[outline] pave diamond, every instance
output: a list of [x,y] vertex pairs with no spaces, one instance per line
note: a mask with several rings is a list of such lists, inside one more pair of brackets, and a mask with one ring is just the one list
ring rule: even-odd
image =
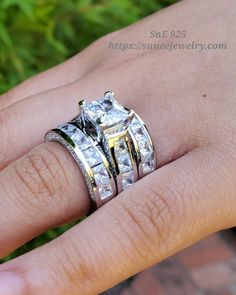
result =
[[132,185],[134,182],[134,173],[131,169],[131,171],[129,171],[125,173],[122,174],[122,183],[123,189],[125,189]]
[[118,164],[120,172],[123,173],[128,171],[132,169],[132,166],[129,154],[127,152],[126,154],[119,156],[117,159]]
[[112,196],[113,192],[112,188],[110,184],[106,184],[100,187],[99,188],[99,193],[102,200],[111,196]]
[[89,147],[89,148],[83,151],[84,155],[85,156],[87,161],[92,168],[94,166],[101,163],[101,159],[99,154],[97,150],[93,147]]
[[115,153],[116,155],[120,155],[126,153],[127,153],[127,145],[124,139],[123,139],[116,141],[114,144]]
[[104,183],[106,183],[110,181],[110,178],[108,173],[104,165],[103,164],[99,164],[101,165],[96,166],[92,169],[93,171],[95,180],[97,185]]

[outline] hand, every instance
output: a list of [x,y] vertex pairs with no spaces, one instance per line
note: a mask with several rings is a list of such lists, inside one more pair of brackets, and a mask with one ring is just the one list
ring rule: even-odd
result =
[[[3,256],[48,229],[83,216],[89,211],[89,199],[84,180],[76,164],[64,148],[56,143],[41,144],[45,131],[76,116],[77,101],[81,98],[93,99],[100,96],[107,90],[112,89],[121,103],[135,110],[144,120],[150,132],[156,149],[159,169],[134,185],[59,238],[0,267],[0,294],[29,295],[60,295],[97,294],[130,276],[147,268],[212,233],[236,225],[235,195],[236,187],[236,91],[234,77],[236,71],[235,40],[235,0],[219,0],[215,2],[203,0],[195,1],[184,1],[129,27],[101,38],[81,53],[64,63],[23,83],[0,97],[0,130],[1,144],[0,165],[2,170],[0,174],[0,255]],[[228,50],[207,50],[200,52],[192,50],[178,51],[122,51],[108,49],[109,42],[150,42],[150,32],[159,28],[166,30],[181,29],[186,30],[188,36],[180,42],[217,42],[230,44]],[[167,38],[163,42],[173,41]]]

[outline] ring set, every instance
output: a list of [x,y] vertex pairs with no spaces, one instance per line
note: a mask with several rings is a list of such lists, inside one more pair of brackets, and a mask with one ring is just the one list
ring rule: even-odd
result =
[[86,181],[92,202],[92,210],[97,209],[134,183],[143,177],[156,169],[156,157],[152,141],[148,131],[144,123],[138,115],[131,109],[124,107],[118,103],[114,96],[114,92],[108,91],[100,98],[91,102],[79,101],[80,113],[76,118],[49,131],[45,137],[45,142],[52,141],[58,142],[66,148],[79,166]]

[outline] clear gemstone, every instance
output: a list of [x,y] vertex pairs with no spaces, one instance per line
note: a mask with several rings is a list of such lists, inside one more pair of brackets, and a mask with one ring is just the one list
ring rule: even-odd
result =
[[147,140],[140,140],[139,143],[140,151],[142,156],[144,156],[144,157],[148,155],[152,152],[152,148],[150,144]]
[[125,173],[122,174],[122,183],[123,189],[125,189],[132,185],[134,182],[134,173],[131,169],[131,171],[129,171]]
[[113,192],[112,188],[110,184],[106,184],[100,187],[99,188],[99,192],[101,199],[104,199],[109,197],[112,196]]
[[106,122],[108,126],[111,125],[116,124],[123,123],[126,118],[127,118],[127,114],[128,114],[126,110],[125,109],[121,110],[119,110],[114,108],[112,109],[106,113],[106,116],[104,122]]
[[86,102],[84,105],[84,112],[86,117],[91,120],[96,122],[99,121],[103,123],[106,123],[108,126],[122,122],[127,118],[128,112],[125,108],[118,103],[111,94],[106,95],[106,96],[94,101],[90,102]]
[[132,166],[129,154],[127,152],[126,154],[119,156],[117,159],[118,164],[120,172],[123,173],[128,171],[132,169]]
[[75,126],[71,124],[65,124],[58,127],[67,134],[75,143],[81,150],[85,149],[91,146],[91,142],[90,138],[85,135],[80,129]]
[[93,147],[89,147],[89,148],[83,151],[84,155],[85,156],[87,161],[92,168],[94,166],[101,163],[101,159],[99,154],[97,150]]
[[97,101],[94,101],[90,102],[85,102],[83,109],[85,113],[87,116],[92,118],[96,120],[105,114],[104,109],[103,109],[101,104]]
[[104,183],[106,183],[110,181],[110,178],[106,169],[103,164],[99,164],[101,165],[96,166],[92,169],[94,174],[94,177],[97,185]]
[[139,121],[136,117],[134,117],[131,122],[130,124],[130,128],[132,129],[140,126],[141,125]]
[[145,162],[144,160],[142,167],[143,165],[143,173],[146,174],[150,173],[150,172],[154,171],[154,155],[152,152],[152,154],[147,157],[146,156]]
[[74,134],[72,137],[72,140],[78,145],[81,150],[88,149],[86,148],[91,147],[92,144],[90,139],[85,135],[81,132],[81,133]]
[[60,129],[64,132],[69,136],[71,137],[72,136],[77,132],[78,128],[73,125],[69,124],[63,124],[65,125],[60,125],[59,128]]
[[144,129],[140,126],[138,126],[132,129],[132,132],[133,130],[135,136],[137,140],[145,139],[146,137],[146,135]]
[[113,106],[113,102],[115,102],[110,99],[108,98],[110,97],[106,97],[106,99],[104,99],[101,103],[102,107],[105,111],[109,111]]
[[110,130],[107,130],[106,133],[107,135],[118,136],[121,134],[119,133],[124,133],[126,130],[127,129],[126,126],[122,126],[122,127]]
[[116,141],[114,144],[115,153],[116,155],[120,155],[126,153],[127,153],[127,145],[124,139],[123,139]]

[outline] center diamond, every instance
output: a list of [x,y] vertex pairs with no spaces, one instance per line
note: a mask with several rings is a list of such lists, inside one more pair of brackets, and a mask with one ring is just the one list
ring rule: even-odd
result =
[[122,123],[127,119],[129,112],[129,111],[122,106],[115,100],[114,95],[112,92],[107,92],[104,97],[101,98],[97,100],[90,102],[85,102],[83,106],[83,114],[85,118],[85,120],[87,120],[91,122],[96,125],[97,124],[102,125],[106,127],[110,127],[114,125]]

